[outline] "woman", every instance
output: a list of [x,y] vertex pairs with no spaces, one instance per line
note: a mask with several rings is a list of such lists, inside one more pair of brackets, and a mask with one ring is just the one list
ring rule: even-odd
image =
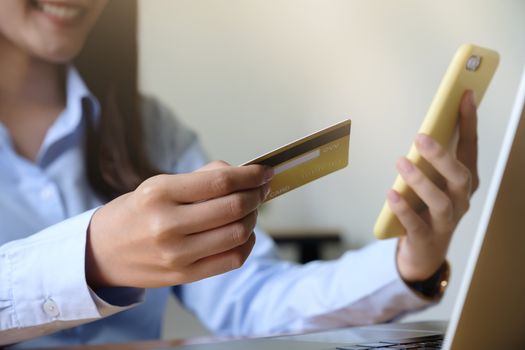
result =
[[23,347],[123,341],[158,338],[166,301],[170,291],[214,332],[222,335],[263,334],[389,321],[409,311],[416,310],[438,301],[442,294],[440,283],[447,275],[445,256],[454,228],[468,208],[470,195],[477,187],[476,109],[473,94],[466,93],[460,109],[460,138],[457,155],[450,154],[431,139],[419,134],[415,142],[423,156],[442,174],[447,185],[440,190],[404,157],[398,161],[398,171],[430,208],[418,216],[395,191],[388,192],[388,202],[408,232],[405,238],[376,243],[358,251],[347,252],[339,260],[298,266],[277,259],[272,241],[255,227],[258,207],[268,192],[272,171],[260,166],[233,167],[221,162],[207,163],[196,137],[154,100],[140,97],[137,90],[136,1],[124,0],[4,0],[0,4],[0,223],[0,343]]

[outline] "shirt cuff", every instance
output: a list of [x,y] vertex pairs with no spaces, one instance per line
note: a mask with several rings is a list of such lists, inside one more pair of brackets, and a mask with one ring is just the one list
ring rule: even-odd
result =
[[[124,310],[141,301],[143,290],[128,288],[120,289],[129,305],[112,305],[102,298],[109,293],[105,291],[99,295],[93,292],[87,284],[85,276],[85,251],[87,231],[94,209],[54,225],[27,238],[10,242],[0,248],[0,313],[0,329],[23,328],[49,324],[61,321],[57,328],[63,328],[68,321],[74,321],[95,319]],[[110,300],[115,300],[115,295],[118,295],[119,289],[115,289]]]

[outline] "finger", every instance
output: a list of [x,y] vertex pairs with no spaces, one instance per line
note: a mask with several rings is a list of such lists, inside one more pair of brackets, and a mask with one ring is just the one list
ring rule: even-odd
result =
[[188,276],[194,281],[224,273],[241,267],[247,259],[255,244],[255,235],[252,234],[247,242],[231,250],[207,257],[197,261],[188,267]]
[[440,232],[448,232],[454,216],[453,207],[450,198],[435,184],[416,166],[411,163],[407,158],[401,157],[397,163],[397,168],[402,178],[407,184],[421,199],[427,205],[431,219],[430,225]]
[[242,219],[238,221],[215,229],[186,236],[184,240],[180,242],[180,250],[184,252],[183,260],[185,264],[191,264],[198,260],[230,250],[247,242],[252,234],[256,224],[257,218],[257,211],[255,210]]
[[211,162],[196,170],[194,171],[196,172],[200,172],[204,171],[213,170],[226,167],[231,166],[230,164],[222,160],[217,160]]
[[399,193],[392,189],[387,192],[387,199],[389,207],[399,220],[405,229],[408,237],[422,238],[427,236],[428,229],[428,225],[410,206]]
[[447,189],[452,198],[454,203],[454,207],[463,210],[468,206],[469,199],[471,191],[471,174],[467,167],[454,158],[447,150],[429,136],[422,134],[418,134],[415,143],[419,152],[442,176],[446,180]]
[[459,138],[457,152],[457,159],[466,166],[472,175],[471,193],[473,193],[477,188],[479,184],[479,178],[477,166],[478,147],[477,124],[477,120],[476,103],[474,93],[469,90],[463,96],[460,107],[459,128]]
[[269,185],[266,184],[255,189],[243,191],[197,203],[192,203],[174,208],[173,223],[172,227],[174,232],[189,234],[201,232],[217,228],[237,221],[245,217],[256,209],[263,202],[269,191]]
[[268,182],[273,175],[273,171],[269,168],[259,165],[247,165],[249,166],[236,167],[230,166],[212,170],[207,170],[184,174],[170,175],[165,175],[161,176],[163,182],[160,186],[166,191],[166,194],[170,199],[179,203],[191,203],[216,198],[247,189],[252,189],[260,186]]

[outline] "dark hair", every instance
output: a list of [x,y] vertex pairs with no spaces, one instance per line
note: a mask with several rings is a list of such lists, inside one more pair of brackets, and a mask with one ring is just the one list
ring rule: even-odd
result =
[[138,87],[137,17],[137,0],[110,0],[86,41],[85,45],[74,63],[89,89],[99,100],[101,107],[101,118],[96,126],[86,118],[87,131],[86,140],[87,144],[85,157],[89,182],[95,191],[108,200],[135,189],[143,180],[158,173],[147,158],[144,142]]

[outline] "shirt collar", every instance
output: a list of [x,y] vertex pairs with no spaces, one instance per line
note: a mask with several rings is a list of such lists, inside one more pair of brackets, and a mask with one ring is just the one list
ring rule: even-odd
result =
[[[89,117],[94,118],[96,122],[100,118],[101,107],[98,100],[88,88],[76,68],[72,66],[68,66],[66,88],[67,104],[66,109],[71,107],[80,109],[84,113],[90,113]],[[83,103],[85,99],[90,105],[91,112],[84,110]]]
[[66,107],[51,126],[47,132],[37,157],[37,162],[40,162],[49,148],[55,143],[69,135],[73,134],[81,124],[82,119],[87,117],[92,119],[96,123],[100,117],[101,106],[98,100],[90,91],[85,84],[78,71],[72,66],[68,66],[66,80]]
[[3,124],[0,121],[0,153],[2,153],[6,147],[10,144],[10,138],[9,133]]

